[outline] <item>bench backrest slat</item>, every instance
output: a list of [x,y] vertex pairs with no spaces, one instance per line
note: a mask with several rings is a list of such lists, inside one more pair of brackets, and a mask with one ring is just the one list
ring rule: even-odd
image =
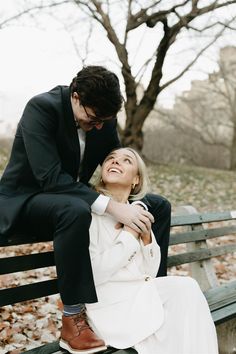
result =
[[172,216],[171,221],[171,226],[175,226],[190,225],[206,223],[217,221],[224,221],[236,219],[236,211],[227,211],[223,212],[218,212],[200,213],[185,215]]
[[0,236],[0,247],[7,247],[20,245],[29,244],[39,243],[44,242],[42,243],[52,241],[53,237],[52,235],[51,239],[49,234],[47,238],[45,238],[42,234],[42,237],[37,237],[37,238],[31,235],[27,235],[26,234],[22,235],[14,235],[14,237],[8,239],[5,237]]
[[5,289],[0,290],[0,307],[3,306],[16,303],[18,302],[25,301],[42,297],[55,294],[58,293],[57,280],[58,279],[51,279],[53,280],[49,280],[30,284],[24,285],[18,287]]
[[174,245],[178,244],[204,240],[222,236],[233,235],[231,234],[236,234],[236,226],[232,225],[234,226],[228,226],[216,228],[209,229],[195,230],[184,232],[174,233],[170,235],[170,245]]
[[0,258],[0,274],[7,274],[21,271],[25,271],[34,269],[47,267],[55,265],[54,256],[53,252],[51,250],[50,252],[46,252],[21,256],[10,257],[4,258]]
[[190,263],[207,259],[213,257],[219,256],[224,254],[231,253],[236,251],[236,244],[228,244],[230,245],[225,245],[208,249],[206,248],[199,249],[193,252],[189,252],[171,256],[168,257],[168,267],[170,267],[187,263]]

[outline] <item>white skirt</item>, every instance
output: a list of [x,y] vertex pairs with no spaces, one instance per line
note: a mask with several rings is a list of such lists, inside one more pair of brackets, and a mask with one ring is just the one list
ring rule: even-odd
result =
[[156,286],[164,307],[164,323],[155,333],[135,345],[134,348],[141,354],[218,354],[218,349],[216,331],[207,302],[197,282],[193,279],[189,277],[173,276],[169,276],[154,279]]

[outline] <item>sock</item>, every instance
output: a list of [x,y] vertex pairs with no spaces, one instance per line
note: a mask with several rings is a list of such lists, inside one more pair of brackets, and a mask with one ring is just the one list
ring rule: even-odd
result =
[[78,303],[80,304],[72,305],[64,305],[63,314],[65,316],[69,316],[73,315],[78,314],[83,310],[85,309],[85,306],[86,305]]

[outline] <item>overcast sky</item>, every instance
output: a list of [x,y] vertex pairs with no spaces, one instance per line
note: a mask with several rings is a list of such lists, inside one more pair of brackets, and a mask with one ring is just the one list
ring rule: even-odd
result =
[[[34,95],[48,90],[59,84],[63,84],[68,85],[73,77],[81,67],[81,61],[78,57],[73,46],[70,35],[66,31],[55,29],[54,25],[46,26],[48,30],[36,28],[31,24],[26,23],[7,27],[0,30],[0,45],[1,49],[0,64],[0,119],[4,124],[0,123],[0,135],[8,124],[15,126],[28,99]],[[184,90],[189,89],[191,80],[196,79],[202,79],[206,78],[206,73],[217,69],[217,54],[218,50],[212,48],[199,62],[197,66],[186,75],[177,83],[166,90],[160,95],[159,102],[166,107],[170,107],[174,100],[175,95],[180,93]],[[111,47],[106,42],[104,36],[98,33],[92,45],[94,50],[89,62],[91,64],[101,63],[102,55],[106,54],[103,60],[103,64],[109,68],[118,72],[118,67],[110,60],[106,62],[106,58],[112,55]],[[166,65],[166,78],[171,78],[178,70],[174,64],[173,56]],[[225,38],[220,45],[223,46],[232,43],[236,43],[235,38]],[[143,53],[149,50],[149,44],[146,40],[146,49],[136,54],[141,58]],[[10,0],[3,5],[12,9],[14,1]],[[184,45],[183,43],[179,50],[183,50]],[[148,40],[152,41],[151,36]]]

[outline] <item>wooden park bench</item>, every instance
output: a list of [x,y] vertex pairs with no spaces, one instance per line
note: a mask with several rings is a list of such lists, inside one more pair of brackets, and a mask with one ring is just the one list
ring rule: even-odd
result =
[[[210,247],[207,240],[232,235],[236,236],[236,211],[198,213],[192,206],[179,208],[178,215],[172,215],[170,245],[175,245],[186,244],[186,250],[177,254],[169,255],[168,260],[168,266],[170,267],[183,265],[189,263],[190,271],[190,275],[198,281],[204,293],[209,304],[212,316],[217,328],[221,354],[231,354],[236,353],[236,276],[226,283],[220,285],[213,266],[212,258],[225,255],[236,251],[236,243],[235,241],[230,244],[218,245]],[[58,293],[57,284],[57,279],[51,279],[0,290],[0,307],[3,306],[50,295]],[[7,274],[15,272],[24,271],[45,267],[54,266],[54,258],[53,251],[4,258],[0,258],[0,274]],[[29,354],[37,353],[44,354],[55,353],[60,354],[65,352],[59,348],[58,342],[53,342],[25,352]],[[30,239],[19,235],[16,237],[12,237],[7,241],[1,241],[0,246],[22,245],[30,242],[35,243],[40,240]],[[135,349],[117,350],[113,348],[109,348],[105,353],[128,354],[136,353]]]

